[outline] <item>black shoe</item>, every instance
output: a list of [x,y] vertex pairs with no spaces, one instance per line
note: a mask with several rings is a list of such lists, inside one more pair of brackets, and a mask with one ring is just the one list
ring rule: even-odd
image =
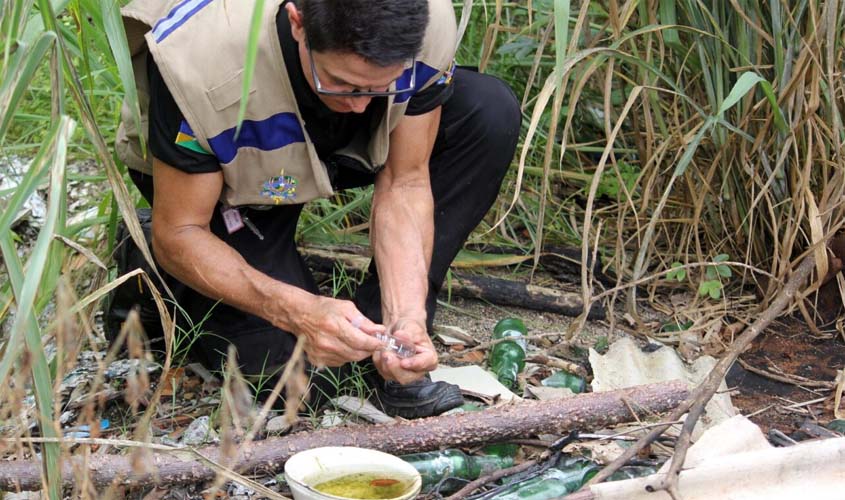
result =
[[375,372],[371,380],[375,390],[370,399],[376,406],[381,408],[387,415],[401,417],[407,419],[421,418],[437,415],[459,406],[465,402],[458,386],[441,381],[433,382],[429,375],[415,382],[405,385],[390,381],[385,381]]

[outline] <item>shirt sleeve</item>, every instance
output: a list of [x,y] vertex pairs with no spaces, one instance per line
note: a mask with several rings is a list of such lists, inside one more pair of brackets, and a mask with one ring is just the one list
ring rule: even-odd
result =
[[409,101],[405,114],[410,116],[421,115],[427,113],[444,104],[453,93],[453,86],[450,78],[434,84],[413,95]]
[[149,145],[152,155],[161,161],[175,168],[188,173],[206,173],[220,171],[221,167],[216,157],[212,154],[203,150],[197,142],[191,129],[184,117],[162,77],[158,67],[151,54],[147,60],[150,95],[149,120]]

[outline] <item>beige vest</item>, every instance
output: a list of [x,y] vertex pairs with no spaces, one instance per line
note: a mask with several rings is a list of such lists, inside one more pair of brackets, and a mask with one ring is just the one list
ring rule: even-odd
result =
[[[319,159],[305,129],[282,58],[275,18],[282,0],[265,1],[257,58],[244,121],[239,136],[235,137],[253,4],[219,0],[135,0],[122,9],[138,89],[143,137],[148,137],[147,111],[149,102],[146,63],[147,50],[152,54],[168,87],[200,146],[216,156],[223,170],[224,184],[221,201],[232,206],[302,203],[334,194],[326,168]],[[421,54],[417,58],[417,89],[425,88],[446,75],[452,68],[456,41],[456,24],[451,0],[429,0],[430,17]],[[373,130],[361,130],[355,140],[337,153],[352,157],[374,173],[384,166],[389,149],[389,135],[404,114],[409,96],[389,97],[386,113]],[[131,168],[151,174],[152,157],[144,153],[129,103],[124,103],[116,147],[118,155]]]

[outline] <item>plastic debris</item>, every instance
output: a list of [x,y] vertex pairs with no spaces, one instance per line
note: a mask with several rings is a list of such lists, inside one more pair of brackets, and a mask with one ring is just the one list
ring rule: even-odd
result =
[[[652,352],[644,353],[630,338],[624,337],[612,344],[604,356],[591,349],[589,356],[594,375],[592,386],[594,393],[665,381],[684,380],[691,389],[697,386],[705,379],[716,363],[715,357],[701,356],[689,367],[673,349],[663,346]],[[727,387],[723,381],[717,393],[706,406],[706,410],[693,432],[694,440],[705,430],[736,415]]]
[[[802,442],[786,448],[775,448],[770,445],[759,428],[742,416],[736,416],[706,431],[689,450],[679,481],[679,494],[685,500],[707,500],[717,498],[730,498],[736,500],[766,500],[774,498],[799,498],[832,499],[842,498],[842,486],[845,476],[841,457],[845,455],[845,438],[827,439]],[[648,493],[645,487],[655,484],[668,468],[668,463],[655,475],[625,481],[609,482],[591,486],[590,492],[595,500],[652,500],[656,498],[670,498],[665,493]]]
[[445,381],[452,384],[458,385],[461,389],[493,399],[497,398],[503,401],[508,401],[520,398],[499,382],[493,374],[476,365],[456,367],[441,367],[430,373],[433,381]]
[[[87,438],[91,437],[91,426],[87,425],[82,425],[65,429],[63,429],[63,433],[65,437],[72,438]],[[100,431],[107,430],[110,426],[110,421],[107,419],[102,419],[99,424]]]

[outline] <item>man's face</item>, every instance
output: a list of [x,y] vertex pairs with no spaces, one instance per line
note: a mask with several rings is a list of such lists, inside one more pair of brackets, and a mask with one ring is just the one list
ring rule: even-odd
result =
[[[368,62],[356,54],[335,52],[315,52],[308,50],[300,15],[293,3],[288,3],[286,7],[288,11],[293,37],[297,42],[303,73],[311,88],[328,108],[338,113],[363,113],[372,100],[372,96],[340,96],[319,94],[313,75],[315,72],[323,90],[345,92],[362,91],[387,91],[395,80],[401,76],[405,68],[403,64],[382,67]],[[312,73],[312,58],[314,69]]]

